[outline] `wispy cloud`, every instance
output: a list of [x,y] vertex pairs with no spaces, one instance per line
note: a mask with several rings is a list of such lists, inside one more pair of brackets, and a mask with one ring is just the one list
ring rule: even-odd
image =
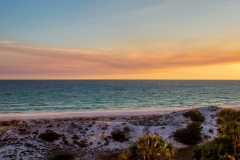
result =
[[51,76],[64,77],[71,77],[104,76],[124,74],[129,75],[161,72],[165,70],[173,70],[187,67],[204,66],[220,64],[229,64],[240,63],[240,50],[228,50],[213,48],[206,48],[191,50],[187,50],[175,53],[165,54],[163,50],[158,53],[132,53],[124,54],[92,52],[90,51],[76,50],[53,48],[36,48],[23,46],[19,46],[11,44],[7,44],[5,45],[0,45],[0,75],[7,77],[10,75],[33,76],[33,77],[37,75],[46,78]]
[[116,49],[114,48],[106,48],[102,47],[99,49],[109,51]]
[[13,44],[15,42],[13,41],[0,41],[0,45],[2,45]]

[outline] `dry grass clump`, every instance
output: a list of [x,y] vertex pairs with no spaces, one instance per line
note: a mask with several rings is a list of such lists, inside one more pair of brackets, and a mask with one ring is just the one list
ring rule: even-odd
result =
[[18,123],[25,122],[24,120],[18,119],[13,119],[8,122],[13,125],[17,125]]
[[9,124],[10,126],[9,121],[2,120],[4,121],[0,121],[0,125],[3,126],[9,126]]
[[62,118],[57,117],[53,119],[56,121],[61,122],[63,121],[63,118]]

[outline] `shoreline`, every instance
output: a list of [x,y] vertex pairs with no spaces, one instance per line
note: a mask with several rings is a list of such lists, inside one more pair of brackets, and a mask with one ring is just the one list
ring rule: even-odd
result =
[[[131,116],[150,115],[159,115],[168,114],[177,111],[183,110],[187,110],[192,108],[194,107],[186,107],[182,108],[178,107],[171,107],[173,108],[148,109],[138,109],[118,110],[100,110],[86,111],[66,112],[50,112],[30,113],[14,113],[0,114],[0,120],[23,119],[29,119],[54,118],[61,118],[80,117],[107,117],[126,116]],[[198,108],[202,108],[200,107],[195,107]]]
[[[208,107],[210,106],[196,106],[194,107],[177,107],[161,108],[157,109],[153,108],[137,109],[121,110],[102,110],[84,111],[80,111],[72,112],[74,111],[68,112],[43,112],[37,113],[39,112],[31,113],[0,113],[0,120],[7,120],[20,119],[25,120],[36,119],[49,118],[47,119],[59,118],[63,118],[84,117],[109,117],[126,116],[130,116],[151,115],[162,115],[169,114],[173,112],[181,111],[186,110]],[[240,106],[219,106],[219,108],[230,108],[238,110],[240,110]]]

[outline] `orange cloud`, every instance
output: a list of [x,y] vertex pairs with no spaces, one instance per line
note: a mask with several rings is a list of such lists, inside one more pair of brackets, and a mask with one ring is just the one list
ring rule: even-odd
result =
[[191,49],[179,51],[178,53],[173,53],[167,50],[159,50],[158,53],[117,53],[97,52],[69,49],[47,48],[39,48],[20,46],[9,44],[0,44],[0,79],[14,78],[18,78],[22,79],[27,78],[35,79],[62,78],[117,78],[115,79],[124,78],[144,78],[148,75],[153,78],[166,78],[160,76],[167,71],[170,75],[174,73],[176,74],[176,79],[180,79],[182,77],[175,72],[180,69],[188,68],[212,66],[213,65],[227,65],[240,63],[240,57],[239,50],[228,50],[213,48]]

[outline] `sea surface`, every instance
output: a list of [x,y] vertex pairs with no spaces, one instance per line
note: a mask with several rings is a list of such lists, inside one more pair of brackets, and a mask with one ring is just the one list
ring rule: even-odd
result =
[[190,81],[168,80],[0,80],[0,113],[18,113],[41,112],[62,112],[75,111],[98,110],[116,110],[156,108],[185,107],[214,106],[240,106],[240,81]]

